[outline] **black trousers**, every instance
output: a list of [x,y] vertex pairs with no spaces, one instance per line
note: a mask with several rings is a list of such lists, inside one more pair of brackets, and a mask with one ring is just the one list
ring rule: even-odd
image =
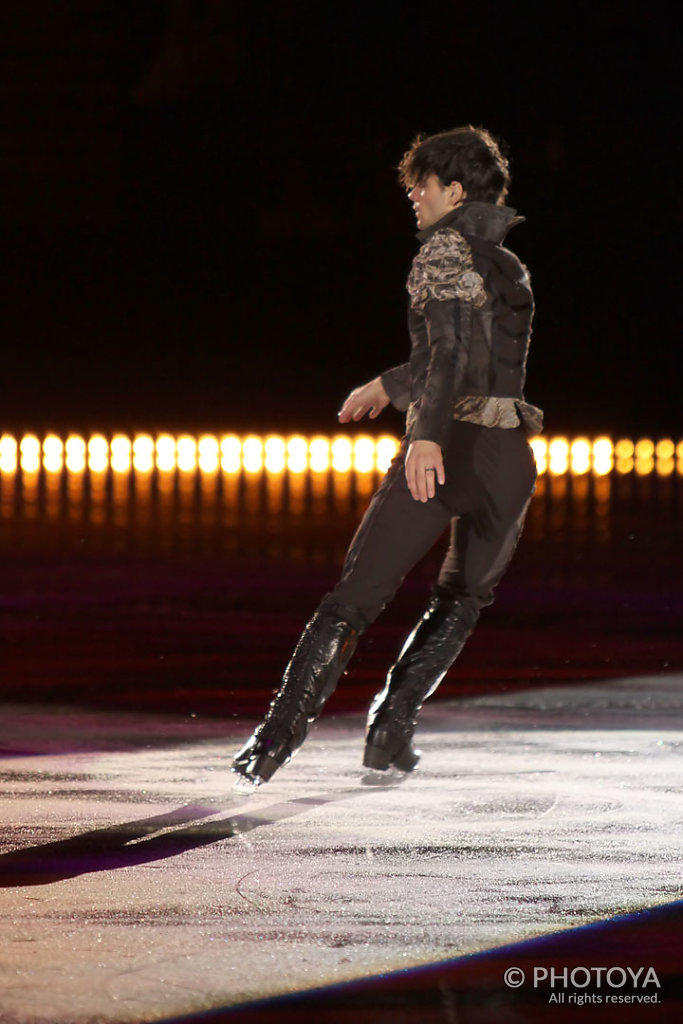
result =
[[450,526],[450,543],[434,589],[437,593],[457,599],[475,622],[481,607],[492,603],[494,590],[508,566],[518,542],[536,478],[535,460],[522,429],[490,428],[454,420],[444,454],[445,484],[437,485],[435,497],[424,503],[413,499],[406,483],[404,465],[409,440],[404,438],[400,450],[370,504],[348,550],[340,580],[323,602],[360,628],[375,620],[392,598],[408,573]]

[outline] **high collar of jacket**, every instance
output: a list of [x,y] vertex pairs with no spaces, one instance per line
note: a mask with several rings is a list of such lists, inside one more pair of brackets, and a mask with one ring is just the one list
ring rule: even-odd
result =
[[475,201],[464,203],[447,214],[432,225],[418,232],[416,236],[421,243],[425,242],[434,232],[444,227],[452,227],[464,234],[473,235],[492,241],[497,244],[502,243],[510,228],[524,221],[524,217],[517,215],[517,211],[510,207]]

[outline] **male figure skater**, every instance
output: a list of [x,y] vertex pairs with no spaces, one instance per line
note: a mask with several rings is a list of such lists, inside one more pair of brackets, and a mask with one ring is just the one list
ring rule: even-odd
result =
[[359,636],[392,598],[407,573],[450,526],[450,544],[427,608],[388,674],[385,687],[374,699],[368,715],[364,765],[372,769],[412,771],[420,758],[412,743],[418,712],[457,657],[511,560],[537,476],[527,437],[541,429],[542,413],[524,401],[523,388],[534,305],[527,270],[502,243],[509,228],[523,219],[504,204],[510,180],[508,164],[492,136],[483,129],[466,126],[424,138],[418,137],[399,164],[399,177],[415,210],[420,245],[406,282],[409,295],[408,327],[412,346],[409,362],[389,370],[349,394],[338,416],[342,423],[376,416],[390,403],[407,414],[406,431],[398,454],[372,500],[348,550],[339,582],[323,599],[300,638],[263,722],[235,757],[232,766],[239,789],[266,782],[298,749],[354,653]]

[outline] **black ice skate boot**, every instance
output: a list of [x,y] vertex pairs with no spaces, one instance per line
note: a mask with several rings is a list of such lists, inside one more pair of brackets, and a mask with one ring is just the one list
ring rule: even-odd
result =
[[310,724],[318,717],[325,702],[333,692],[356,647],[361,630],[339,616],[337,610],[321,606],[306,626],[284,673],[280,687],[264,719],[244,746],[235,757],[230,769],[239,776],[238,783],[258,785],[269,780],[278,768],[286,764],[304,741]]
[[449,668],[460,653],[478,618],[479,610],[473,603],[439,595],[432,598],[426,612],[405,643],[398,660],[389,671],[385,687],[373,700],[368,715],[366,741],[363,763],[365,767],[378,770],[387,770],[392,765],[405,772],[415,770],[421,753],[413,747],[412,740],[418,714],[424,701],[435,691]]

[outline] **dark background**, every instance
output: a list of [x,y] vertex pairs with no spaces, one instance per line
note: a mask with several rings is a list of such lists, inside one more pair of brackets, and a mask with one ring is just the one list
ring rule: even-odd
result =
[[[674,76],[673,4],[553,3],[539,16],[537,5],[439,2],[251,2],[240,0],[17,0],[3,5],[2,36],[5,42],[2,219],[5,255],[1,416],[3,429],[92,428],[335,429],[335,413],[349,388],[407,356],[404,280],[415,245],[412,212],[395,180],[395,165],[417,131],[432,132],[467,122],[484,124],[508,143],[513,161],[512,204],[528,218],[509,240],[532,270],[538,309],[526,395],[546,408],[548,430],[679,436],[680,342],[674,315],[674,279],[681,215]],[[399,431],[399,416],[388,414],[381,429]]]

